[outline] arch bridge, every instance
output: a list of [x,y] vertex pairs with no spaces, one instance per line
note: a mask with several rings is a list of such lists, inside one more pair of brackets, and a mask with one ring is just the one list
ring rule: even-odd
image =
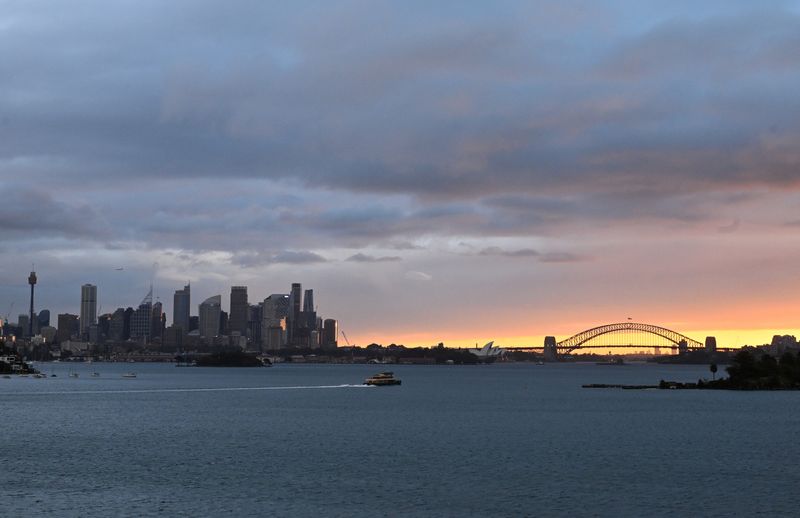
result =
[[551,361],[555,360],[561,354],[567,354],[575,350],[590,349],[604,349],[629,348],[637,349],[648,348],[656,348],[676,350],[680,353],[702,349],[712,353],[718,350],[715,337],[707,337],[705,343],[698,341],[680,333],[663,327],[650,324],[633,322],[629,321],[604,325],[585,330],[559,342],[552,336],[545,337],[544,347],[514,347],[515,350],[543,350],[545,358]]
[[[576,349],[624,347],[633,347],[638,348],[652,346],[659,346],[652,343],[643,343],[638,335],[649,335],[666,340],[665,345],[680,349],[704,349],[704,344],[675,331],[662,327],[650,324],[629,322],[602,325],[580,332],[564,340],[555,343],[555,348],[558,353],[568,353]],[[603,336],[613,334],[615,339],[604,343],[589,343]],[[547,338],[544,345],[547,347]]]

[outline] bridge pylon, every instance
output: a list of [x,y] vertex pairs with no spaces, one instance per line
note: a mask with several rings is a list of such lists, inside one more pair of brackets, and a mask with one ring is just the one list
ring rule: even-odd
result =
[[558,361],[557,344],[556,340],[554,336],[546,336],[544,339],[544,348],[543,352],[545,361],[552,362]]

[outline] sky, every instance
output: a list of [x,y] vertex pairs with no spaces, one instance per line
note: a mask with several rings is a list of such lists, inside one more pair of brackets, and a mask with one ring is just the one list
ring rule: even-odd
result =
[[462,345],[494,340],[500,345],[541,345],[544,334],[565,338],[587,328],[628,319],[669,327],[699,340],[715,334],[721,347],[768,342],[774,333],[800,334],[800,2],[704,1],[366,1],[39,1],[0,1],[0,317],[28,312],[27,276],[33,264],[38,274],[36,309],[78,313],[81,283],[97,284],[101,312],[139,304],[152,282],[171,322],[172,292],[191,282],[194,309],[204,298],[221,293],[226,310],[231,285],[247,285],[251,303],[288,290],[293,281],[314,289],[319,314],[337,319],[351,342]]

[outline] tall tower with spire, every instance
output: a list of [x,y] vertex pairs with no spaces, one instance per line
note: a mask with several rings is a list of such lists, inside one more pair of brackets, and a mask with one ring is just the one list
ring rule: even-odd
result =
[[28,280],[29,285],[31,290],[30,299],[29,322],[28,336],[33,336],[33,330],[34,308],[34,288],[37,282],[37,277],[35,271],[31,271]]

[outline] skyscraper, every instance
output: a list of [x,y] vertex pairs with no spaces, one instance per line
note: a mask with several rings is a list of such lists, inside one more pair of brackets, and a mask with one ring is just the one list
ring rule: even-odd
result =
[[150,340],[151,335],[152,313],[152,286],[149,291],[138,308],[133,314],[130,323],[130,338],[136,340],[142,341],[146,343]]
[[96,323],[97,313],[97,286],[90,284],[84,284],[81,288],[80,321],[80,333],[82,336],[87,333],[90,326]]
[[199,329],[200,335],[206,342],[210,342],[214,337],[218,336],[219,332],[221,315],[221,295],[215,295],[207,299],[199,305]]
[[163,312],[163,306],[161,302],[157,301],[152,306],[151,314],[150,337],[152,343],[156,339],[161,340],[163,337],[163,332],[165,320],[165,316]]
[[324,321],[322,345],[326,348],[336,348],[338,345],[338,324],[337,320],[333,319],[325,319]]
[[287,317],[287,323],[288,341],[290,345],[295,345],[299,336],[298,330],[300,326],[300,316],[302,304],[302,285],[299,283],[293,283],[291,286],[291,290],[289,296],[289,309]]
[[182,290],[176,290],[174,295],[173,316],[173,326],[181,328],[183,335],[187,334],[190,330],[190,305],[191,301],[190,294],[190,285],[185,285]]
[[234,286],[231,288],[230,301],[230,311],[228,323],[229,334],[239,333],[242,337],[247,335],[247,325],[249,318],[249,308],[247,290],[247,286]]
[[262,340],[262,345],[269,350],[277,350],[284,346],[286,339],[286,322],[289,311],[289,300],[290,296],[285,294],[272,294],[263,301],[262,308],[262,322],[261,326]]

